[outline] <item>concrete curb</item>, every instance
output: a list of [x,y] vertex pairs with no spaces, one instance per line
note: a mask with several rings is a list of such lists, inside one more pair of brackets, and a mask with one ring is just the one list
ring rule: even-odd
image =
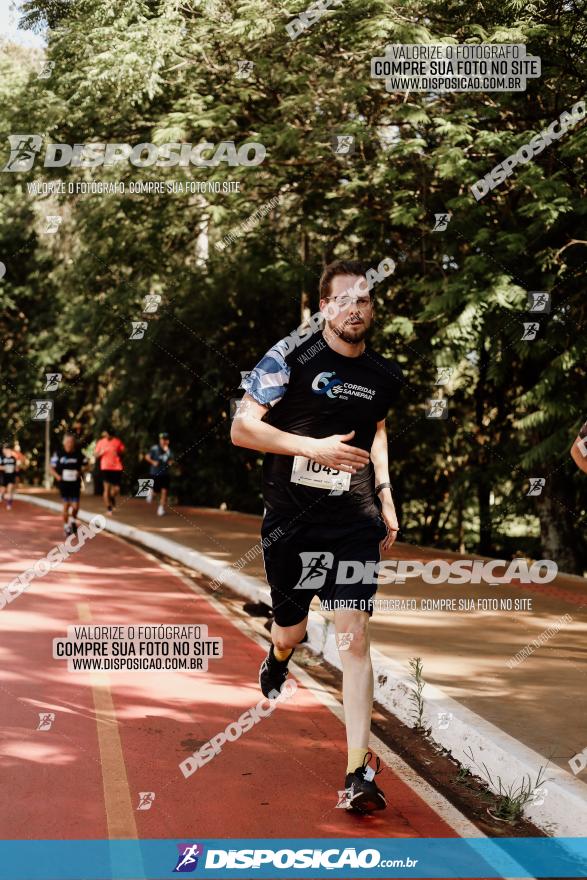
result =
[[[518,787],[528,777],[534,783],[540,767],[547,763],[545,758],[448,696],[438,687],[426,683],[423,691],[424,705],[423,725],[431,728],[433,740],[451,752],[455,759],[475,775],[480,775],[479,770],[471,761],[471,752],[478,765],[485,765],[492,780],[491,789],[496,791],[500,781],[503,788]],[[547,779],[534,803],[526,807],[524,815],[551,836],[570,837],[583,837],[587,826],[587,785],[560,768],[553,765],[546,770]],[[269,589],[259,579],[242,574],[234,568],[176,542],[112,519],[106,519],[106,530],[171,558],[227,586],[249,600],[270,603]],[[375,682],[375,700],[407,725],[413,725],[412,686],[409,672],[399,663],[374,649],[372,654]],[[315,611],[311,611],[308,623],[308,648],[340,670],[341,666],[333,623]],[[18,494],[15,498],[55,511],[61,511],[61,504],[49,500]],[[81,512],[79,518],[87,523],[96,513]]]

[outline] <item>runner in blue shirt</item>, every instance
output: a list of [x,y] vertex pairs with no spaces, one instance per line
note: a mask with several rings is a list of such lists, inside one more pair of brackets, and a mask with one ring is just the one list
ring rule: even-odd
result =
[[169,433],[163,432],[159,434],[159,442],[151,447],[150,452],[144,457],[150,466],[149,474],[154,480],[154,484],[152,489],[147,496],[147,501],[151,502],[154,494],[160,495],[160,499],[157,510],[157,515],[162,516],[166,514],[166,507],[170,482],[169,469],[173,461],[173,455],[170,449]]

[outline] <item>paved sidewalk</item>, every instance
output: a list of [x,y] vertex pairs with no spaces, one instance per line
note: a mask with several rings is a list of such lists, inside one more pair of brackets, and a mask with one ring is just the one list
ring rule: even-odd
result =
[[[372,643],[383,653],[408,669],[409,658],[422,657],[425,681],[438,687],[458,702],[570,773],[569,759],[587,747],[587,712],[584,695],[587,672],[587,579],[561,575],[549,585],[427,585],[419,578],[409,578],[405,585],[388,584],[379,588],[379,599],[417,599],[417,610],[377,610],[372,621]],[[156,506],[137,499],[122,499],[114,519],[169,538],[230,565],[245,555],[259,540],[260,517],[211,509],[179,507],[163,518],[156,517]],[[469,599],[528,599],[531,603],[529,610],[473,611],[427,610],[420,607],[420,601],[440,598]],[[397,543],[390,558],[420,561],[469,558],[446,552]],[[572,618],[563,622],[559,632],[532,652],[524,661],[510,668],[508,661],[567,613]],[[263,562],[260,555],[241,569],[242,573],[264,580]],[[92,496],[83,498],[84,509],[102,511],[101,499]],[[27,490],[43,497],[58,500],[56,493]],[[587,782],[587,768],[575,778]]]

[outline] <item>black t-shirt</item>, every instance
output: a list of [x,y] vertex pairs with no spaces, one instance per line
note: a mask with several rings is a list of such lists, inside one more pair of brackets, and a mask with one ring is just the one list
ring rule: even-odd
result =
[[61,488],[73,489],[74,488],[79,489],[81,482],[81,469],[88,462],[81,452],[76,450],[70,453],[63,451],[54,454],[52,464],[55,470],[61,477],[60,484]]
[[2,466],[4,474],[15,475],[18,471],[18,462],[15,456],[11,455],[5,455],[0,452],[0,463]]
[[[287,338],[273,346],[240,385],[259,403],[271,407],[264,420],[287,433],[319,438],[356,431],[348,444],[370,452],[378,422],[384,419],[396,399],[403,384],[403,374],[398,364],[379,355],[369,347],[358,357],[346,357],[334,351],[319,331],[297,345]],[[263,467],[263,489],[266,508],[287,515],[295,515],[307,522],[331,522],[338,518],[348,522],[359,516],[375,517],[379,511],[379,503],[374,494],[374,470],[371,462],[357,473],[351,475],[348,489],[340,490],[349,477],[303,459],[294,464],[293,456],[266,453]],[[320,486],[306,484],[316,478],[332,485]],[[292,481],[292,475],[297,481],[302,475],[303,483]]]

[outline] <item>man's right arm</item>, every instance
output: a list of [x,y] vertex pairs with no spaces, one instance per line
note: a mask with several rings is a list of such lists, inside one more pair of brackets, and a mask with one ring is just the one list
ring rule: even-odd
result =
[[347,472],[354,473],[369,462],[369,453],[362,449],[349,446],[345,441],[352,439],[354,430],[345,435],[334,435],[321,439],[290,434],[271,425],[262,420],[269,408],[258,403],[248,392],[239,403],[239,408],[233,420],[231,431],[231,440],[235,445],[259,451],[292,456],[299,455],[319,462],[324,465]]
[[153,458],[157,453],[156,447],[152,447],[149,451],[144,457],[147,462],[152,466],[157,466],[159,462],[157,458]]
[[298,455],[310,457],[307,441],[310,439],[283,431],[262,420],[270,408],[257,402],[248,392],[239,403],[237,412],[233,420],[231,431],[231,439],[234,445],[259,451],[293,456]]

